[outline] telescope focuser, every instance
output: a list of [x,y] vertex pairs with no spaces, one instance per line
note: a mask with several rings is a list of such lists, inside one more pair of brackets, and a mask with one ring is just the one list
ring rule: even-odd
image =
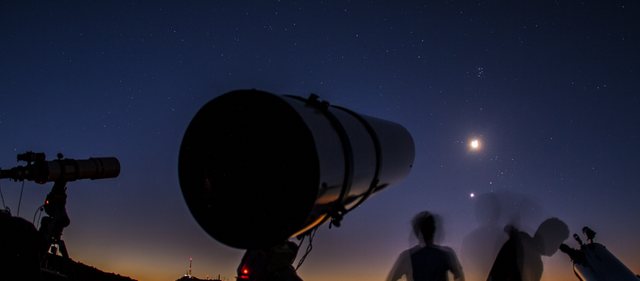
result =
[[591,229],[590,228],[585,226],[582,230],[584,235],[588,237],[587,238],[590,244],[593,244],[593,239],[595,238],[596,232]]

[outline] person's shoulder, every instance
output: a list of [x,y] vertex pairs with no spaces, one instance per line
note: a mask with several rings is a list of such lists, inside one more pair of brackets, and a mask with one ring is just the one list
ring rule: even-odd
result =
[[428,246],[432,249],[442,252],[448,253],[452,253],[454,252],[452,248],[446,246],[434,245],[433,245]]
[[406,250],[401,253],[401,255],[405,254],[406,255],[410,255],[415,253],[421,250],[423,247],[419,245],[415,245],[415,246]]
[[457,257],[454,250],[452,248],[445,246],[438,246],[436,245],[437,248],[436,248],[441,254],[454,261],[457,261]]
[[441,250],[449,252],[453,252],[453,249],[449,247],[445,246],[438,246]]

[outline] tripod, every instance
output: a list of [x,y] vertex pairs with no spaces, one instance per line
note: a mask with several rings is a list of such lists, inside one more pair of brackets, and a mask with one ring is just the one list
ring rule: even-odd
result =
[[[65,244],[61,237],[63,229],[70,224],[70,220],[66,211],[66,181],[56,181],[51,191],[47,196],[44,206],[44,210],[48,216],[42,217],[39,232],[44,239],[41,250],[42,256],[40,265],[43,276],[52,275],[68,280],[76,280],[72,264]],[[58,258],[58,250],[62,257]]]

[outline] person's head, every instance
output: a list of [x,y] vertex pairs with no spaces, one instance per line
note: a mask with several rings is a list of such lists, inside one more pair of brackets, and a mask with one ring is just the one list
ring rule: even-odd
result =
[[569,238],[570,231],[567,224],[557,218],[551,218],[544,221],[538,228],[534,236],[534,239],[537,240],[540,246],[540,251],[542,255],[548,256],[552,256],[557,251],[559,247],[565,240]]
[[417,214],[412,221],[413,230],[415,235],[419,238],[422,237],[424,244],[433,244],[436,227],[436,223],[434,215],[426,211],[424,211]]

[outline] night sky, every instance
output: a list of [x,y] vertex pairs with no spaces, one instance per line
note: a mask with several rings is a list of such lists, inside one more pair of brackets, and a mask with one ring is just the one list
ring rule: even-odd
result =
[[[243,251],[223,245],[208,236],[191,216],[180,191],[177,171],[179,147],[189,122],[206,102],[228,91],[253,88],[281,95],[307,96],[313,92],[328,102],[368,115],[402,124],[414,137],[416,153],[413,169],[404,181],[381,192],[345,217],[341,228],[321,227],[315,237],[312,251],[298,272],[304,280],[384,280],[399,254],[417,241],[411,237],[410,220],[423,209],[441,215],[444,233],[441,243],[454,249],[466,268],[461,246],[463,238],[478,227],[473,208],[480,195],[493,192],[505,198],[500,226],[516,218],[520,228],[532,234],[543,219],[556,216],[568,224],[573,234],[588,225],[599,234],[595,237],[633,271],[640,274],[640,220],[640,97],[640,1],[264,1],[1,1],[0,12],[0,168],[16,167],[16,154],[28,151],[45,152],[51,161],[59,151],[69,158],[118,157],[122,167],[119,178],[69,182],[67,211],[72,222],[63,235],[72,259],[139,280],[174,280],[185,274],[193,257],[193,274],[201,278],[220,275],[232,281]],[[30,221],[52,186],[26,182],[20,204],[21,182],[0,181],[4,203],[13,213]],[[545,261],[543,280],[576,280],[569,257],[560,252]],[[481,141],[479,150],[469,148],[473,138]],[[571,239],[564,242],[576,248],[577,244]]]

